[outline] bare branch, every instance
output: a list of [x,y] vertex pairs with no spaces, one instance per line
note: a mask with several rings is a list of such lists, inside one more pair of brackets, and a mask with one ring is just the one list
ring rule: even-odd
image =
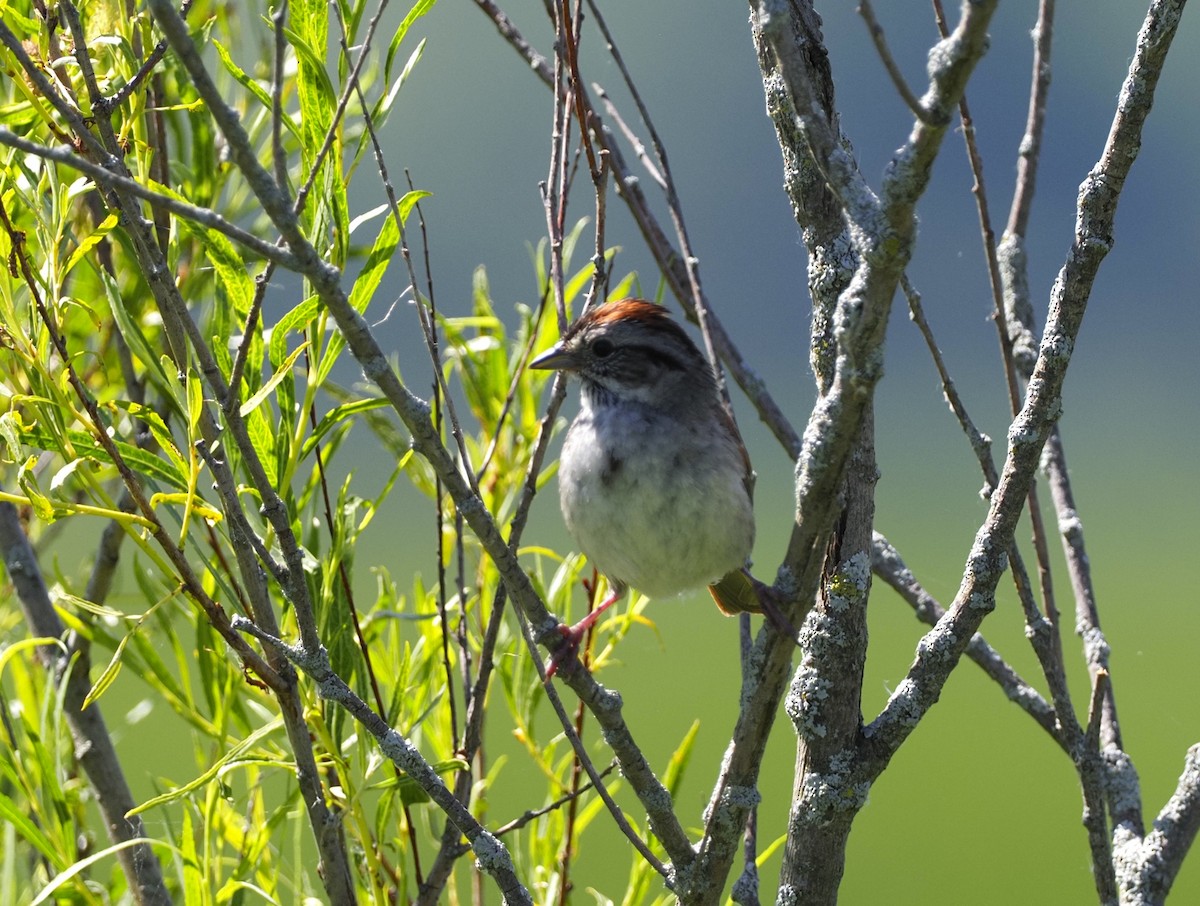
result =
[[1153,830],[1143,838],[1126,825],[1119,825],[1114,831],[1114,855],[1121,884],[1122,902],[1137,906],[1153,906],[1164,902],[1172,887],[1186,855],[1200,830],[1200,743],[1188,749],[1183,771],[1173,794],[1155,819]]
[[1032,207],[1041,143],[1045,122],[1046,105],[1051,78],[1051,55],[1055,9],[1055,0],[1041,0],[1036,24],[1033,31],[1034,53],[1032,65],[1031,90],[1024,136],[1020,142],[1017,166],[1017,180],[1006,229],[1007,234],[1024,237]]
[[1098,268],[1112,244],[1112,228],[1121,189],[1139,149],[1142,128],[1149,113],[1159,76],[1179,21],[1184,0],[1154,0],[1146,17],[1103,153],[1080,189],[1074,242],[1052,293],[1049,319],[1022,411],[1010,428],[1008,456],[988,516],[977,535],[956,599],[936,628],[921,641],[917,661],[877,719],[865,731],[864,760],[855,775],[867,780],[876,777],[925,711],[935,702],[940,689],[985,615],[995,607],[995,587],[1006,565],[1005,555],[1044,444],[1061,408],[1061,388]]
[[[38,655],[54,683],[65,683],[63,709],[74,740],[75,754],[92,787],[111,842],[118,843],[145,837],[141,816],[125,817],[136,805],[97,702],[82,708],[91,689],[89,643],[75,632],[68,633],[55,610],[35,554],[22,527],[15,506],[4,501],[0,505],[0,552],[33,637],[61,639],[64,647],[39,646]],[[117,850],[116,856],[126,876],[128,887],[138,906],[167,906],[173,901],[166,887],[158,858],[147,843]]]
[[909,88],[888,47],[883,28],[879,23],[869,0],[860,0],[857,11],[864,20],[881,61],[901,98],[914,116],[923,121],[928,120],[929,114]]
[[[976,633],[971,639],[965,652],[1001,689],[1007,697],[1037,722],[1064,751],[1068,751],[1058,727],[1054,709],[1037,690],[1023,679],[980,634]],[[934,627],[946,612],[915,578],[897,551],[882,534],[875,532],[872,549],[872,568],[876,575],[900,595],[913,609],[914,613],[921,622]]]
[[375,739],[385,756],[416,782],[450,818],[471,843],[479,868],[494,879],[508,904],[532,904],[531,897],[517,876],[507,849],[494,835],[485,829],[453,794],[411,741],[392,728],[333,671],[324,648],[309,650],[290,646],[265,632],[253,622],[237,616],[234,622],[236,628],[253,636],[285,657],[314,681],[321,697],[342,705]]

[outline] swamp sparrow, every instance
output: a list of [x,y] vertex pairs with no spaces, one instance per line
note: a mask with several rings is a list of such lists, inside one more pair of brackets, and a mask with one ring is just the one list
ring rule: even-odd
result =
[[[566,435],[559,468],[560,505],[568,529],[596,569],[605,575],[612,591],[606,600],[575,626],[560,628],[569,643],[560,655],[573,654],[587,629],[632,586],[651,596],[671,596],[706,584],[723,613],[762,612],[753,581],[744,570],[755,536],[752,500],[753,471],[736,427],[723,405],[711,366],[682,329],[660,305],[629,299],[600,306],[577,321],[555,346],[529,364],[533,368],[558,370],[577,375],[583,384],[580,410]],[[562,657],[554,656],[547,673],[553,675]]]

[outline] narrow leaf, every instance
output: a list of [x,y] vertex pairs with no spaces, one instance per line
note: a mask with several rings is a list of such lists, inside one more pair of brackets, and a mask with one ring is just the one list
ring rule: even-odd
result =
[[117,224],[117,213],[110,213],[76,248],[69,257],[62,272],[63,278],[70,272],[79,261],[88,256],[95,247],[106,238],[110,231]]
[[137,631],[135,627],[131,632],[122,637],[108,663],[87,694],[80,709],[84,710],[100,698],[103,693],[110,687],[120,673],[124,649],[132,633]]
[[256,409],[265,400],[284,377],[290,372],[296,360],[309,346],[306,340],[297,347],[258,392],[240,406],[240,414],[244,418]]
[[242,761],[241,755],[282,726],[282,718],[277,717],[234,746],[204,772],[193,780],[173,790],[147,800],[128,812],[124,817],[129,818],[155,807],[173,802],[204,786],[217,777],[228,767]]

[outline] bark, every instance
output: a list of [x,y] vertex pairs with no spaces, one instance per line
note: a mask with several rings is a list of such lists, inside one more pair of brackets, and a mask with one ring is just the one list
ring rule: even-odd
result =
[[871,578],[870,560],[875,484],[877,477],[873,440],[873,417],[868,409],[847,476],[844,512],[830,542],[820,596],[800,635],[805,652],[784,705],[795,726],[798,739],[794,785],[786,846],[780,877],[779,903],[835,904],[845,864],[846,844],[854,818],[866,800],[867,785],[846,784],[861,730],[861,691],[867,644],[866,612]]

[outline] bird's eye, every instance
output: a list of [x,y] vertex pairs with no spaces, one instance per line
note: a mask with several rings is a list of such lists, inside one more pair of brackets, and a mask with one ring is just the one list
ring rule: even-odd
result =
[[591,347],[592,353],[599,358],[605,358],[612,354],[615,350],[615,346],[612,341],[606,338],[598,338],[592,342]]

